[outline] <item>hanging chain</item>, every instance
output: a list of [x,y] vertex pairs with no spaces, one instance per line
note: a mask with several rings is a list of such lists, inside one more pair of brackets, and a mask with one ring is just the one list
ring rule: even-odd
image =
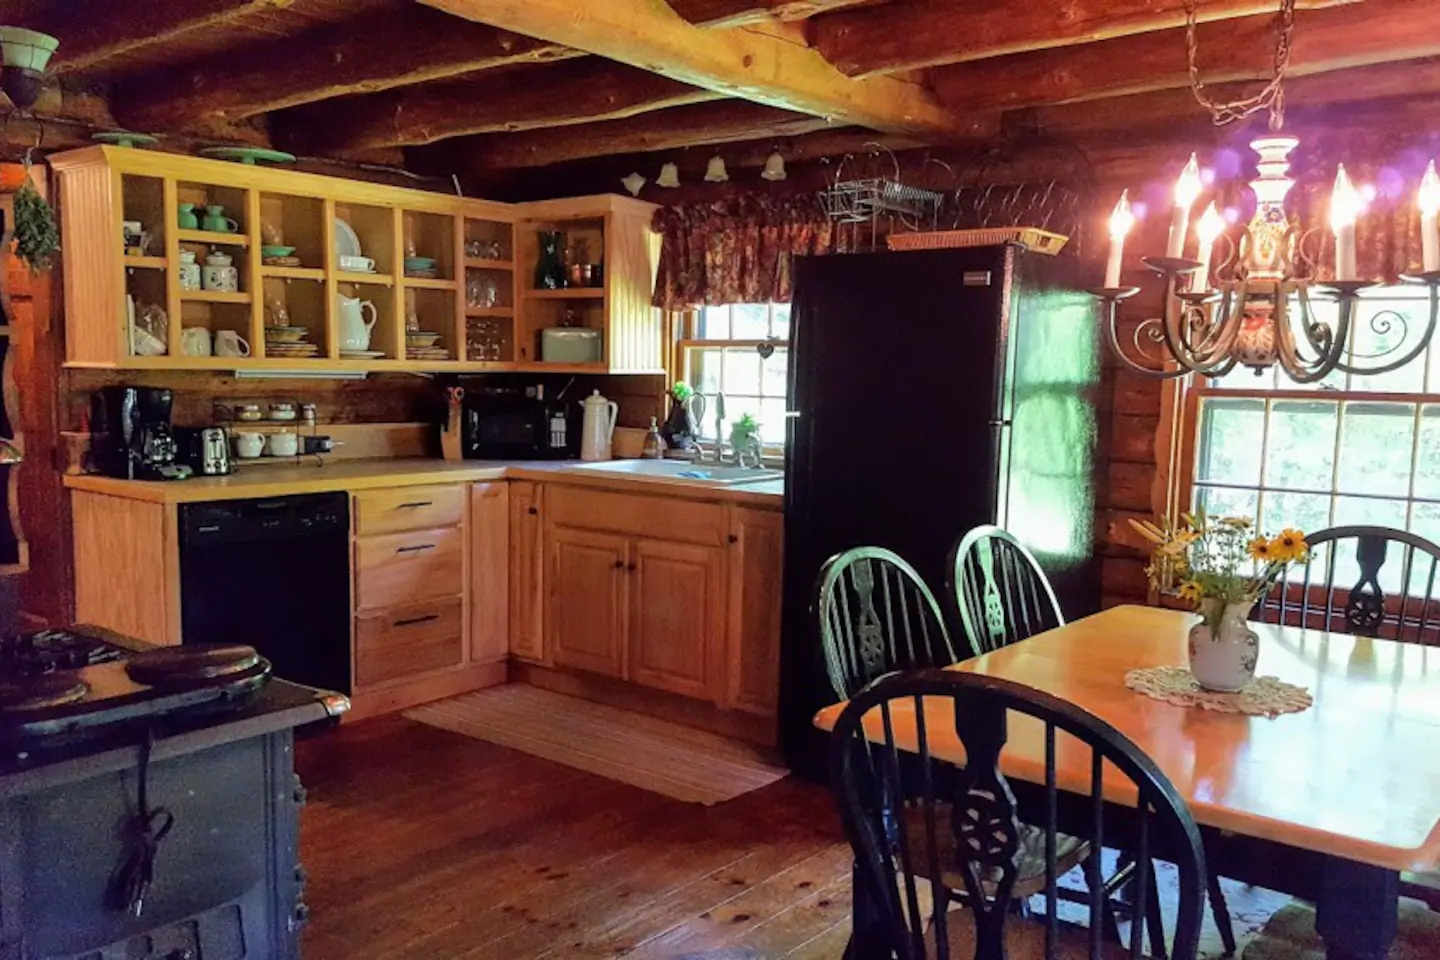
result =
[[1205,85],[1199,75],[1197,26],[1198,20],[1198,0],[1186,0],[1186,33],[1189,79],[1194,97],[1211,115],[1215,125],[1224,125],[1247,118],[1267,108],[1270,113],[1269,127],[1273,131],[1279,131],[1283,125],[1285,105],[1284,81],[1291,62],[1294,26],[1295,0],[1281,0],[1280,11],[1281,25],[1274,58],[1273,75],[1265,87],[1253,96],[1223,103],[1211,99],[1205,92]]

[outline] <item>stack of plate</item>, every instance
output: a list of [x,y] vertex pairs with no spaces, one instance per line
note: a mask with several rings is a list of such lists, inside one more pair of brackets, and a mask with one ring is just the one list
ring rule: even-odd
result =
[[266,356],[278,358],[312,358],[319,354],[319,345],[308,342],[309,331],[306,327],[286,326],[270,326],[265,329],[266,341]]
[[385,352],[378,350],[348,350],[342,349],[339,354],[342,359],[376,359],[385,357]]
[[451,359],[451,352],[447,349],[436,344],[441,338],[441,333],[422,331],[415,331],[406,333],[407,358],[414,360],[446,360]]

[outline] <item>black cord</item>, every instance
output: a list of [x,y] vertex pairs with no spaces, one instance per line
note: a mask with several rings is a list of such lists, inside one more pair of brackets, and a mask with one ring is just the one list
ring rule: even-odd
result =
[[142,914],[145,898],[153,880],[155,858],[159,845],[174,826],[175,817],[164,807],[150,808],[148,797],[148,773],[154,738],[153,728],[147,726],[145,738],[140,745],[138,772],[138,812],[128,824],[125,855],[110,881],[110,904],[113,909],[124,911],[137,918]]

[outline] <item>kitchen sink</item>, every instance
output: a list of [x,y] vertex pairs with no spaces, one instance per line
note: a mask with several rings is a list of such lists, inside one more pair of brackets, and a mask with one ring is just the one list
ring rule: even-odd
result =
[[706,486],[728,486],[776,480],[783,477],[783,471],[776,469],[742,467],[719,464],[703,464],[672,460],[627,459],[584,463],[572,466],[567,469],[591,472],[622,474],[630,477]]

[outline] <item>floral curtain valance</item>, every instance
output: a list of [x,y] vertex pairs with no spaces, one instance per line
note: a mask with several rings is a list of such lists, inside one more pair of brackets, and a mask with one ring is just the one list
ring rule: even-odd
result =
[[785,199],[749,197],[663,208],[656,213],[652,226],[663,238],[653,302],[658,307],[674,310],[733,303],[789,302],[791,294],[793,256],[842,252],[845,243],[814,195]]

